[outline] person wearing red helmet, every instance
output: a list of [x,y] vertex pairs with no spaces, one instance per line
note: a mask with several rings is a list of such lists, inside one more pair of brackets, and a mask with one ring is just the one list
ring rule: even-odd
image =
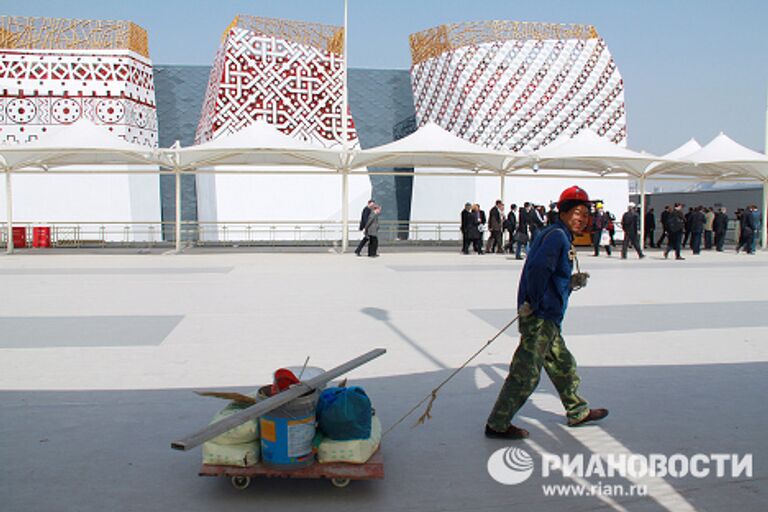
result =
[[562,192],[558,204],[559,213],[556,222],[541,231],[533,241],[521,275],[518,291],[518,325],[521,337],[511,363],[509,372],[487,421],[484,435],[493,438],[516,439],[528,438],[530,432],[509,423],[538,385],[542,366],[555,386],[563,403],[570,426],[577,426],[607,417],[607,409],[590,409],[588,402],[578,395],[580,380],[576,371],[576,361],[568,350],[561,335],[561,326],[571,292],[584,286],[588,275],[580,272],[572,273],[576,252],[573,246],[573,237],[586,229],[589,216],[590,201],[587,192],[575,185]]

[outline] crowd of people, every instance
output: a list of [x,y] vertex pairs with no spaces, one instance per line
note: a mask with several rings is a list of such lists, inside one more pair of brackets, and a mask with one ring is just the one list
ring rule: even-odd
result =
[[[660,216],[658,225],[662,233],[656,241],[655,236],[657,224],[653,207],[645,214],[645,231],[646,243],[651,247],[661,248],[662,242],[666,239],[668,249],[665,250],[665,257],[673,249],[679,259],[682,248],[689,247],[693,254],[700,254],[703,244],[705,250],[723,251],[729,220],[726,207],[713,208],[701,206],[691,207],[683,214],[684,205],[676,202],[674,206],[666,205]],[[750,205],[745,208],[741,208],[735,211],[736,231],[736,252],[744,251],[749,254],[755,253],[761,226],[761,216],[756,205]]]
[[[516,259],[523,259],[537,233],[545,227],[554,223],[558,216],[557,203],[550,203],[549,209],[526,201],[521,208],[512,203],[506,213],[503,201],[497,200],[487,215],[480,205],[467,202],[461,212],[462,254],[470,254],[470,249],[478,254],[493,253],[505,253],[514,254]],[[689,208],[685,214],[683,203],[665,206],[657,222],[654,209],[650,208],[644,215],[646,247],[663,248],[665,259],[673,252],[678,260],[684,259],[681,253],[683,248],[689,247],[693,254],[700,254],[701,249],[723,251],[729,220],[726,209],[700,206]],[[603,251],[610,257],[617,244],[615,240],[617,218],[599,202],[592,204],[587,232],[596,257]],[[755,204],[736,211],[736,252],[755,253],[760,231],[761,216]],[[630,203],[619,222],[622,230],[621,257],[626,260],[630,248],[634,249],[640,259],[645,257],[640,244],[640,211],[635,204]],[[657,225],[661,233],[657,239]]]

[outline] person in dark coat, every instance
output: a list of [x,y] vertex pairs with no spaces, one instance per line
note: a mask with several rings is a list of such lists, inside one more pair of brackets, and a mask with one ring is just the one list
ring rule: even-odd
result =
[[548,211],[546,215],[547,225],[551,225],[555,223],[558,219],[559,215],[557,208],[557,203],[552,202]]
[[655,242],[654,233],[656,226],[655,216],[653,208],[650,208],[646,214],[644,219],[645,225],[644,227],[645,231],[645,242],[652,248],[656,248]]
[[545,224],[545,212],[543,212],[543,207],[533,205],[528,215],[529,219],[529,225],[528,225],[530,233],[529,248],[531,243],[532,243],[536,236],[537,232],[544,228]]
[[509,253],[513,253],[513,248],[515,243],[514,236],[517,229],[517,204],[512,204],[505,223],[504,226],[508,233],[509,241],[506,248]]
[[660,218],[660,222],[662,230],[662,234],[658,240],[656,244],[657,249],[662,247],[662,242],[666,239],[669,243],[669,236],[668,223],[672,210],[671,206],[667,205],[661,214]]
[[694,255],[700,255],[702,238],[706,221],[705,215],[703,211],[703,207],[699,206],[692,211],[689,220],[689,230],[691,238],[690,246]]
[[[361,218],[359,226],[359,231],[364,231],[370,214],[375,203],[371,198],[367,204],[362,211]],[[361,251],[369,241],[369,237],[364,233],[364,235],[360,241],[356,249],[355,248],[355,253],[357,256],[361,256]]]
[[462,235],[462,254],[469,254],[469,246],[471,242],[469,236],[469,228],[472,222],[471,218],[472,214],[471,212],[472,204],[467,201],[464,208],[461,212],[461,224],[460,228]]
[[714,241],[715,247],[718,252],[722,252],[728,225],[728,219],[727,212],[725,207],[721,207],[715,215],[713,222]]
[[750,253],[754,254],[756,250],[757,243],[761,236],[762,218],[757,206],[753,204],[749,209],[752,219],[752,223],[754,227],[753,232],[752,240],[750,249]]
[[503,239],[504,217],[503,212],[504,206],[502,200],[496,200],[494,205],[489,212],[489,218],[488,227],[490,234],[486,247],[486,252],[493,253],[495,252],[500,254],[503,253]]
[[631,244],[637,252],[639,258],[641,259],[645,257],[639,245],[638,235],[639,217],[636,211],[634,203],[629,203],[628,210],[624,214],[621,221],[622,228],[624,232],[624,237],[622,245],[621,256],[622,260],[627,258],[628,246]]
[[675,250],[676,260],[685,260],[681,255],[681,245],[683,234],[685,227],[685,218],[682,210],[683,206],[681,203],[676,203],[674,208],[670,214],[667,221],[668,237],[668,243],[664,253],[664,257],[667,258],[670,251]]
[[689,206],[689,211],[684,215],[685,223],[684,227],[683,236],[682,247],[686,247],[689,242],[691,231],[690,227],[691,217],[693,212],[693,208]]
[[378,242],[379,220],[381,209],[379,205],[374,204],[366,222],[365,229],[365,235],[369,238],[368,255],[370,257],[378,257]]
[[482,244],[482,234],[481,229],[482,221],[481,211],[478,204],[474,204],[471,208],[468,230],[468,237],[473,246],[474,249],[477,254],[484,254]]
[[527,247],[530,240],[530,229],[529,227],[532,208],[530,202],[525,202],[524,207],[520,210],[518,219],[517,230],[514,235],[514,239],[516,243],[516,259],[521,260],[522,258],[521,252],[523,247]]
[[[599,253],[603,231],[605,231],[608,235],[608,226],[610,219],[608,215],[603,210],[602,204],[598,203],[596,206],[596,211],[594,215],[592,224],[593,226],[592,238],[594,251],[594,256],[599,256]],[[611,256],[611,245],[609,243],[604,245],[607,255]]]
[[747,207],[742,213],[739,220],[740,222],[740,234],[741,232],[740,242],[737,246],[736,251],[738,254],[742,248],[749,254],[754,254],[752,247],[753,237],[755,236],[755,232],[757,228],[752,211],[752,207]]

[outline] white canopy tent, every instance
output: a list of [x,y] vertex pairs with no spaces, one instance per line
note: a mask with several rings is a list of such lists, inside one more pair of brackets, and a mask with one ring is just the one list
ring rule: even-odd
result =
[[393,142],[361,151],[354,156],[353,162],[356,167],[422,167],[453,168],[478,171],[490,171],[494,173],[502,173],[512,164],[524,157],[519,155],[497,151],[467,141],[445,130],[430,121],[409,135]]
[[44,172],[55,171],[70,173],[75,172],[109,172],[102,169],[73,169],[72,166],[117,165],[157,165],[159,157],[154,149],[128,142],[86,119],[82,119],[74,123],[53,130],[36,141],[24,144],[0,145],[0,165],[4,171]]
[[691,176],[716,181],[760,181],[763,186],[762,223],[761,232],[763,250],[768,246],[767,235],[768,207],[768,156],[750,149],[735,142],[726,135],[721,133],[705,146],[681,158],[677,161],[662,163],[650,169],[648,175],[659,176]]
[[647,177],[653,174],[652,170],[662,164],[673,163],[684,158],[693,153],[701,149],[701,145],[693,137],[680,146],[666,154],[661,156],[660,161],[655,161],[648,165],[640,178],[641,214],[640,219],[640,243],[642,248],[645,249],[645,231],[646,195],[646,181]]
[[536,165],[541,169],[578,170],[596,173],[601,176],[614,175],[641,177],[647,166],[662,159],[656,156],[646,153],[640,153],[619,146],[600,136],[590,129],[584,129],[575,136],[561,141],[556,141],[535,153]]
[[[162,164],[161,157],[154,149],[128,142],[86,119],[82,119],[74,123],[54,130],[32,143],[12,145],[0,145],[0,168],[6,175],[6,199],[8,240],[7,253],[13,253],[12,218],[12,196],[11,173],[62,173],[111,174],[128,172],[158,174],[157,166]],[[129,166],[130,171],[103,169],[105,165]]]
[[[304,174],[335,174],[348,172],[350,153],[337,149],[330,149],[296,139],[281,132],[268,123],[259,120],[230,135],[220,137],[199,145],[161,150],[176,176],[176,223],[175,228],[176,250],[181,251],[181,212],[180,177],[183,172],[196,173],[270,174],[281,173]],[[275,167],[290,167],[293,169],[276,171]],[[342,218],[342,224],[348,224],[348,219]]]
[[[428,122],[411,134],[393,142],[363,150],[354,155],[352,162],[355,168],[368,167],[408,167],[429,169],[419,174],[434,176],[442,176],[467,175],[467,170],[476,174],[485,172],[500,178],[500,198],[504,200],[504,186],[505,178],[511,170],[531,163],[531,158],[525,155],[494,150],[481,145],[475,144],[455,135],[432,122]],[[461,170],[457,173],[436,170],[432,173],[431,168],[444,168]]]
[[231,168],[226,172],[244,172],[246,167],[261,166],[311,166],[306,172],[320,172],[337,171],[344,167],[346,163],[343,152],[336,149],[329,149],[299,140],[283,133],[266,122],[259,120],[237,132],[197,145],[161,151],[171,159],[173,165],[181,171],[202,171],[213,166],[227,166]]
[[[302,142],[284,134],[264,122],[258,122],[232,135],[195,146],[157,150],[129,143],[86,119],[52,132],[38,141],[21,145],[0,145],[0,170],[6,173],[9,241],[8,252],[12,251],[11,173],[161,173],[159,166],[172,169],[177,179],[176,216],[177,250],[180,242],[180,176],[182,172],[275,173],[274,167],[293,167],[289,172],[308,174],[349,174],[352,167],[444,167],[504,177],[509,173],[532,167],[536,170],[565,170],[589,173],[594,177],[640,178],[643,210],[645,206],[645,180],[651,177],[662,179],[699,178],[710,180],[757,180],[763,182],[763,247],[766,246],[766,222],[768,190],[768,157],[738,144],[722,133],[703,148],[693,139],[662,157],[637,152],[618,146],[589,130],[584,130],[574,137],[557,141],[534,154],[526,155],[496,151],[464,140],[430,122],[409,136],[391,143],[361,151],[329,149]],[[129,170],[103,169],[105,165],[129,166]],[[446,175],[438,171],[424,174]],[[450,175],[472,175],[458,172]]]

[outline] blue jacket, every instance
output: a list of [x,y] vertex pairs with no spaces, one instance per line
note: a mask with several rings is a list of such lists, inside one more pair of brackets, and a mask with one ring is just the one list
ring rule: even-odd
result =
[[573,237],[569,229],[558,219],[555,223],[540,231],[532,243],[525,262],[520,280],[518,292],[518,309],[525,301],[530,304],[536,317],[552,321],[560,327],[566,309],[571,291],[569,285],[573,267],[570,252],[572,245]]

